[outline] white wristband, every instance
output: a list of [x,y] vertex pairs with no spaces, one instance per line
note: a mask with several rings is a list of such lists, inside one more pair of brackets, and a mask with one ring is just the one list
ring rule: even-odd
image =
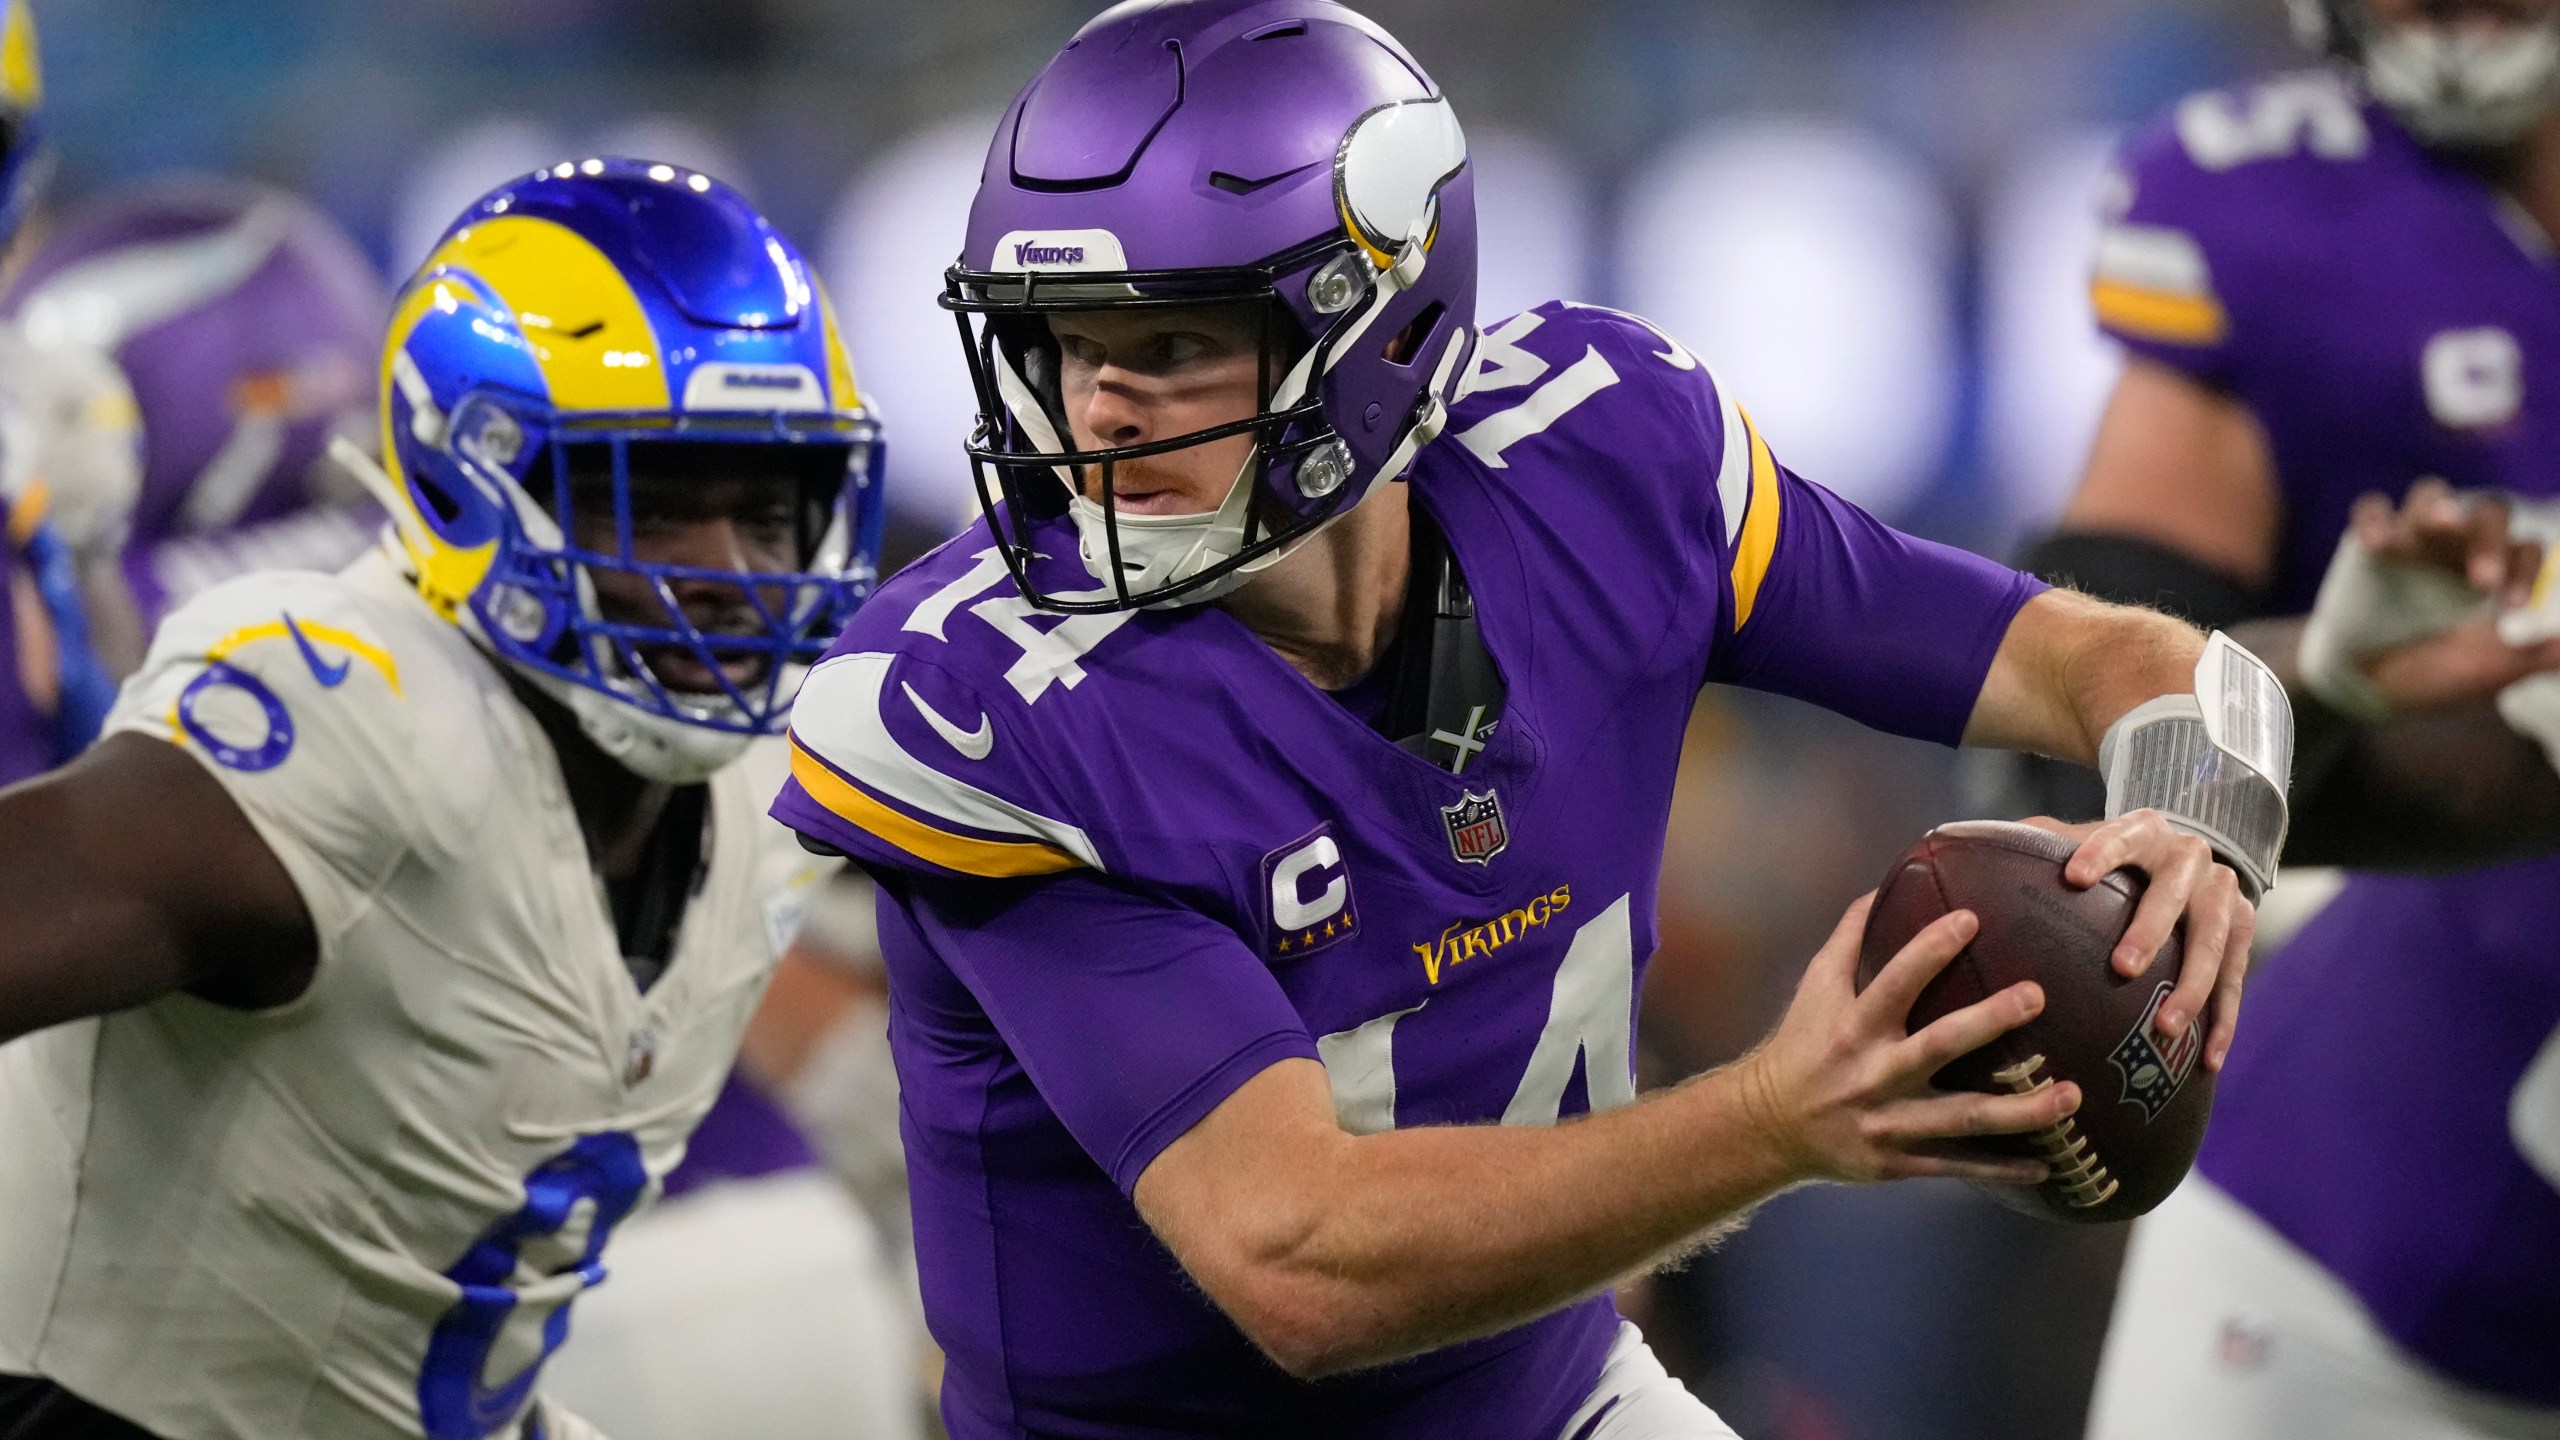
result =
[[2158,696],[2118,718],[2100,742],[2099,765],[2107,787],[2106,816],[2111,819],[2141,808],[2156,809],[2172,824],[2202,838],[2234,869],[2253,903],[2273,884],[2289,819],[2287,799],[2293,744],[2291,707],[2273,673],[2249,651],[2218,631],[2211,637],[2196,668],[2194,693]]

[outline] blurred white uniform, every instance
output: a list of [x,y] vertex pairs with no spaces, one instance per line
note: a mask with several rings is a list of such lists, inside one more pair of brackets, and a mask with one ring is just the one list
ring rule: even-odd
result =
[[565,1417],[523,1426],[541,1361],[567,1331],[566,1306],[596,1278],[603,1239],[669,1172],[724,1079],[803,890],[823,869],[762,813],[779,782],[778,755],[763,747],[710,781],[703,863],[663,976],[644,996],[632,982],[549,741],[492,664],[382,557],[370,555],[339,576],[268,573],[215,587],[169,618],[109,724],[183,746],[232,794],[295,881],[321,942],[317,978],[296,1002],[251,1015],[182,996],[25,1037],[0,1051],[0,1371],[41,1375],[169,1440],[362,1440],[581,1432]]
[[2088,1440],[2560,1440],[2560,1421],[2547,1411],[2451,1384],[2413,1360],[2382,1332],[2353,1292],[2268,1225],[2201,1176],[2194,1176],[2134,1229],[2090,1413]]
[[545,1392],[620,1440],[696,1440],[731,1435],[759,1440],[918,1440],[924,1399],[902,1281],[863,1211],[835,1178],[813,1167],[750,1179],[717,1182],[664,1203],[635,1219],[616,1237],[610,1259],[611,1281],[578,1306],[575,1336],[546,1369]]

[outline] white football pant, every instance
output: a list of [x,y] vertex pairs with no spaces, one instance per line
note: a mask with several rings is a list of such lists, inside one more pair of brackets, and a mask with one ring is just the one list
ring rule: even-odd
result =
[[1738,1440],[1734,1431],[1661,1367],[1635,1325],[1622,1319],[1601,1375],[1589,1397],[1568,1421],[1557,1440]]
[[821,1171],[803,1170],[752,1180],[714,1183],[634,1217],[616,1232],[603,1256],[608,1279],[574,1303],[568,1340],[546,1365],[540,1389],[616,1440],[704,1440],[708,1437],[751,1437],[755,1440],[920,1440],[923,1394],[903,1279],[883,1256],[870,1221],[837,1182]]
[[2560,1440],[2560,1412],[2516,1403],[2452,1383],[2411,1358],[2383,1333],[2350,1290],[2239,1203],[2199,1176],[2192,1177],[2134,1229],[2092,1404],[2088,1440]]

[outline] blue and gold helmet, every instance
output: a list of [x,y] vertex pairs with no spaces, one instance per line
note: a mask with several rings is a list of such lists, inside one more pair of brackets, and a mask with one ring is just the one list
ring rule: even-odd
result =
[[[605,751],[649,777],[682,782],[707,776],[755,735],[780,732],[797,683],[874,583],[881,522],[878,429],[859,392],[830,307],[800,253],[732,189],[678,166],[592,158],[538,172],[484,196],[446,234],[395,302],[384,352],[381,395],[386,494],[412,577],[428,603],[573,711]],[[633,459],[677,452],[711,457],[707,469],[780,466],[796,477],[798,570],[771,572],[653,563],[634,551]],[[690,619],[678,593],[708,585],[746,599],[747,622],[709,629]],[[599,608],[598,578],[655,593],[653,621]],[[674,689],[651,664],[667,655],[708,683]],[[610,541],[596,541],[596,516],[610,493]]]
[[13,235],[31,212],[47,178],[51,162],[42,124],[43,78],[35,25],[27,0],[5,0],[5,10],[0,12],[0,242]]

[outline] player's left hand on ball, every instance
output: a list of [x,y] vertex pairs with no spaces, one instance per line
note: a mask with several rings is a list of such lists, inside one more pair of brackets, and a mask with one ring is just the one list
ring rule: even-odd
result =
[[2041,1014],[2045,994],[2034,982],[2020,982],[1910,1033],[1906,1026],[1915,998],[1978,934],[1978,917],[1966,910],[1940,916],[1907,943],[1862,992],[1856,987],[1859,955],[1873,892],[1850,905],[1827,943],[1809,963],[1786,1013],[1767,1040],[1732,1068],[1742,1080],[1746,1110],[1792,1167],[1793,1178],[1869,1182],[1925,1176],[1946,1176],[2009,1184],[2036,1184],[2051,1174],[2044,1161],[1965,1152],[1951,1143],[1991,1135],[2032,1133],[2055,1124],[2078,1108],[2082,1093],[2067,1081],[2020,1095],[1939,1091],[1931,1079],[1943,1066]]
[[2064,871],[2067,882],[2085,889],[2121,867],[2141,871],[2149,881],[2132,922],[2110,958],[2117,972],[2131,979],[2145,973],[2182,923],[2185,929],[2184,964],[2177,986],[2155,1014],[2155,1026],[2163,1037],[2176,1037],[2211,1004],[2205,1059],[2207,1067],[2219,1071],[2232,1043],[2255,923],[2255,909],[2241,893],[2236,873],[2218,860],[2204,840],[2170,825],[2156,810],[2143,809],[2103,823],[2068,824],[2040,816],[2025,822],[2081,842]]

